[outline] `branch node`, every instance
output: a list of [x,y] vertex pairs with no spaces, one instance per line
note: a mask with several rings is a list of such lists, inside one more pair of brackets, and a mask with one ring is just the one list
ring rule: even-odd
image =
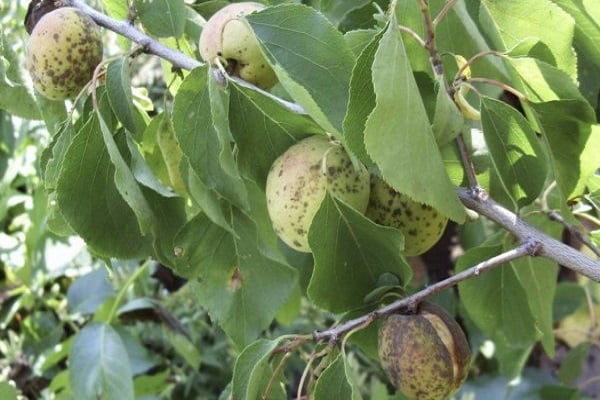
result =
[[524,245],[529,256],[533,257],[538,256],[539,256],[541,251],[543,247],[543,244],[538,240],[527,240]]

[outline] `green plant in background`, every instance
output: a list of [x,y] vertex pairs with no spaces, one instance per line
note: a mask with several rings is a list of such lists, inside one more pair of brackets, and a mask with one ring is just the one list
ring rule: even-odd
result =
[[[264,1],[227,17],[227,23],[206,22],[246,2],[164,0],[34,1],[0,6],[0,398],[89,399],[418,399],[425,391],[442,398],[451,392],[408,384],[397,377],[423,373],[422,382],[450,381],[456,398],[580,399],[600,392],[595,365],[600,267],[600,124],[600,6],[593,1],[533,0],[410,0]],[[64,51],[63,39],[85,46],[92,24],[77,25],[73,35],[47,34],[43,47],[27,34],[63,5],[100,25],[103,53],[86,68]],[[424,334],[402,334],[385,327],[392,314]],[[458,368],[437,365],[432,354],[460,361]],[[421,363],[405,372],[406,354],[421,354]],[[423,313],[425,298],[447,310]],[[444,340],[464,329],[471,355],[462,340]],[[427,354],[416,351],[420,339],[429,344]],[[378,331],[386,349],[378,351]],[[291,151],[306,143],[303,155]],[[364,213],[371,190],[371,210]],[[368,174],[378,181],[369,188]]]

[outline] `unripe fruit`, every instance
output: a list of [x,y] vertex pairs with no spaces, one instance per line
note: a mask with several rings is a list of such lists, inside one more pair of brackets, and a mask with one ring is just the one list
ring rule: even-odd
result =
[[263,4],[252,2],[242,2],[240,3],[233,3],[224,7],[211,16],[203,28],[199,42],[199,50],[203,59],[212,65],[216,65],[216,60],[220,59],[229,74],[235,75],[263,89],[268,89],[277,83],[277,77],[260,50],[260,46],[252,31],[240,18],[251,13],[266,8]]
[[396,191],[378,176],[371,176],[371,193],[368,207],[365,215],[378,224],[393,227],[401,231],[404,235],[405,245],[403,253],[408,256],[415,256],[423,253],[432,247],[440,238],[448,222],[448,218],[439,213],[431,207],[414,201],[407,196]]
[[266,188],[267,207],[275,231],[282,240],[291,247],[301,252],[310,252],[308,241],[308,232],[313,219],[321,204],[328,190],[334,195],[360,212],[364,212],[367,206],[369,197],[369,174],[363,165],[357,170],[343,147],[330,141],[324,136],[315,135],[302,140],[290,147],[274,162],[267,177]]
[[381,363],[392,384],[410,400],[442,400],[447,398],[460,388],[467,376],[470,359],[470,349],[464,333],[458,323],[441,308],[429,303],[422,303],[417,314],[407,315],[394,314],[389,316],[382,324],[379,331],[378,351]]
[[62,7],[45,14],[36,24],[29,39],[26,64],[32,78],[34,87],[45,97],[55,100],[62,100],[76,96],[90,80],[97,65],[101,62],[103,48],[99,28],[90,17],[78,9],[71,7]]

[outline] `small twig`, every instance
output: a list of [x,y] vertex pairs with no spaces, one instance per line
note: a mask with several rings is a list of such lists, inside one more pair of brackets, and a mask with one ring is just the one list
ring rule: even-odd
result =
[[426,48],[427,48],[427,44],[426,43],[415,31],[408,27],[400,24],[399,23],[398,27],[400,30],[410,35],[414,40],[418,42],[421,47]]
[[513,94],[521,101],[527,102],[526,96],[514,88],[500,81],[494,79],[479,77],[473,77],[466,80],[466,82],[479,82],[493,85]]
[[310,355],[307,361],[306,366],[303,372],[298,385],[296,398],[298,399],[302,398],[302,390],[304,386],[305,381],[312,364],[314,360],[324,356],[330,352],[333,347],[334,342],[329,342],[324,349],[317,353],[314,350]]
[[273,386],[277,377],[281,372],[284,366],[287,361],[291,356],[293,354],[292,351],[287,351],[282,357],[282,358],[274,370],[265,390],[261,398],[262,400],[266,400],[268,399]]
[[434,26],[437,26],[439,23],[449,11],[458,1],[459,0],[448,0],[445,4],[444,6],[433,20],[432,22]]
[[545,190],[540,198],[539,203],[543,212],[547,214],[550,219],[559,223],[572,235],[583,244],[589,248],[595,254],[600,258],[600,248],[594,244],[586,234],[580,230],[580,228],[568,222],[557,212],[549,208],[548,202],[548,198],[557,185],[556,181],[552,181]]
[[473,163],[465,141],[463,131],[455,139],[457,144],[460,156],[463,162],[463,164],[467,178],[468,183],[470,188],[475,188],[480,186],[477,179],[476,174],[475,168]]
[[327,340],[331,338],[337,338],[351,331],[357,327],[366,327],[372,322],[383,316],[396,312],[403,309],[411,309],[426,298],[458,283],[462,281],[479,275],[489,270],[511,261],[531,254],[535,246],[530,241],[514,249],[507,251],[443,280],[426,287],[413,295],[403,298],[388,305],[363,316],[347,321],[334,328],[314,333],[315,340]]
[[418,0],[423,16],[424,23],[426,31],[426,36],[425,47],[429,53],[429,59],[432,66],[434,72],[436,76],[443,76],[444,74],[442,62],[439,52],[437,50],[435,43],[435,27],[432,21],[429,6],[427,0]]

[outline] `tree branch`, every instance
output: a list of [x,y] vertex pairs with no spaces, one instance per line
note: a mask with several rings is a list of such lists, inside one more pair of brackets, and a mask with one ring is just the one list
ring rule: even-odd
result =
[[523,243],[537,243],[538,247],[534,255],[550,259],[566,267],[582,274],[595,281],[600,283],[600,262],[594,260],[573,248],[549,236],[528,224],[515,214],[502,206],[489,197],[482,189],[475,189],[457,188],[456,192],[465,206],[483,215],[501,226],[516,237]]
[[336,341],[348,332],[357,327],[369,324],[380,317],[397,312],[401,310],[411,310],[419,303],[428,297],[462,281],[479,275],[501,265],[514,260],[531,254],[536,250],[536,246],[532,242],[522,244],[518,247],[500,254],[452,276],[443,280],[426,287],[418,292],[389,304],[360,317],[345,322],[333,328],[327,330],[314,332],[312,337],[316,341],[328,341],[332,340]]
[[83,0],[65,0],[63,4],[78,8],[88,15],[99,25],[104,27],[125,37],[142,46],[146,52],[156,55],[170,62],[176,68],[191,70],[204,64],[203,63],[178,51],[163,45],[159,42],[146,35],[130,23],[130,21],[117,21],[87,5]]

